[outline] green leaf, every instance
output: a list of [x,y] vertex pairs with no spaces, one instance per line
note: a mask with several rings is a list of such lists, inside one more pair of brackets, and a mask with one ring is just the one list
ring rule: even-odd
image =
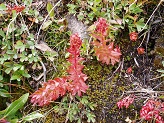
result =
[[24,0],[24,5],[29,6],[31,5],[33,0]]
[[1,4],[0,5],[0,11],[7,10],[7,8],[5,4],[3,3]]
[[21,76],[19,75],[12,75],[10,79],[11,80],[15,80],[20,81]]
[[22,118],[23,121],[32,121],[34,119],[40,118],[45,116],[41,114],[36,112],[34,112]]
[[9,74],[12,70],[13,68],[11,66],[9,69],[8,67],[5,71],[6,74]]
[[[0,81],[3,80],[3,76],[2,75],[0,75]],[[1,85],[0,85],[1,88]],[[1,83],[0,83],[1,84]]]
[[[54,13],[54,10],[51,11],[52,8],[53,8],[52,4],[49,2],[47,3],[47,10],[51,19],[52,18],[53,19],[55,15]],[[51,12],[50,11],[51,11]]]
[[90,121],[95,122],[95,118],[96,116],[95,115],[90,113],[89,111],[87,114],[86,114],[88,119],[87,122],[92,122]]
[[18,119],[13,119],[9,121],[11,122],[9,123],[18,123]]
[[89,7],[93,10],[92,11],[96,13],[98,11],[96,7],[88,6]]
[[77,123],[81,123],[81,119],[79,118],[77,122]]
[[19,64],[15,64],[13,68],[14,71],[16,71],[23,66]]
[[92,103],[89,103],[88,105],[91,110],[94,110],[94,107],[96,107],[96,104]]
[[58,107],[57,105],[53,107],[56,114],[57,113],[60,111],[59,106]]
[[28,78],[32,77],[26,72],[23,72],[22,75],[27,78]]
[[28,60],[28,56],[27,58],[24,54],[20,54],[20,61],[23,62]]
[[15,47],[15,49],[20,49],[21,52],[25,50],[25,45],[21,42],[23,41],[17,41]]
[[0,89],[0,96],[5,97],[10,97],[10,95],[8,91],[4,89]]
[[139,8],[139,5],[138,7],[135,3],[129,6],[129,8],[130,12],[136,14],[142,12],[143,10]]
[[16,53],[12,50],[7,50],[7,52],[6,53],[10,55],[14,54]]
[[86,95],[85,97],[84,95],[81,101],[82,104],[87,104],[88,102]]
[[4,115],[6,111],[6,109],[1,111],[0,110],[0,115]]
[[0,37],[1,35],[4,39],[5,35],[5,34],[2,30],[1,28],[0,30]]
[[21,97],[10,104],[5,110],[4,118],[5,117],[7,117],[16,113],[19,109],[23,107],[25,103],[26,103],[29,96],[29,93],[27,93],[21,96]]
[[145,27],[145,29],[146,29],[145,25],[144,20],[142,17],[140,20],[135,23],[135,24],[137,28],[138,33],[140,31]]
[[17,16],[17,14],[16,10],[12,10],[12,20],[15,20]]
[[70,14],[72,14],[76,13],[77,5],[71,4],[67,4],[67,5],[69,9],[68,9]]
[[52,23],[52,22],[53,21],[50,20],[46,21],[43,25],[42,30],[44,30],[48,28]]
[[99,3],[103,0],[94,0],[94,7],[96,7],[96,6],[101,4]]

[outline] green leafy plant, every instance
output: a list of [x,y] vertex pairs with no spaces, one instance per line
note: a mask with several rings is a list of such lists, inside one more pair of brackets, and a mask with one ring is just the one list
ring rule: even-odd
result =
[[34,112],[30,114],[27,114],[29,115],[23,117],[19,120],[17,116],[16,118],[16,112],[18,112],[18,110],[22,108],[25,104],[26,103],[29,96],[29,93],[27,93],[21,96],[21,97],[10,104],[5,110],[1,111],[0,112],[0,122],[4,121],[8,122],[7,121],[16,123],[17,122],[32,121],[34,119],[40,118],[44,116],[43,115],[39,113],[35,112]]
[[70,120],[69,121],[71,122],[76,121],[79,123],[80,123],[84,120],[82,119],[87,119],[87,122],[95,122],[95,116],[92,111],[93,111],[96,106],[94,103],[88,101],[88,97],[86,96],[81,96],[83,97],[76,96],[70,99],[71,98],[67,95],[62,98],[61,103],[55,105],[54,108],[55,113],[59,113],[57,114],[62,115],[66,113],[67,111],[66,117],[66,121]]

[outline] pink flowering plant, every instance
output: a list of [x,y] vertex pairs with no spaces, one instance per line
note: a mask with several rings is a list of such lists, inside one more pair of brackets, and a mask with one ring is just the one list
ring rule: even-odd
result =
[[164,118],[159,114],[164,114],[164,102],[156,101],[152,99],[151,99],[147,101],[145,105],[143,105],[141,110],[140,111],[140,118],[148,121],[152,121],[151,120],[155,122],[156,123],[164,123]]
[[127,108],[134,102],[135,96],[134,95],[131,95],[127,96],[121,100],[117,102],[117,105],[119,109],[123,108],[123,107]]
[[[162,115],[164,112],[164,102],[158,101],[153,99],[149,99],[142,107],[140,111],[140,118],[141,120],[150,121],[154,121],[156,123],[164,123],[164,117],[163,119]],[[128,107],[133,103],[135,98],[138,98],[135,95],[131,94],[130,95],[125,97],[119,101],[117,103],[118,108],[120,109],[124,107],[126,108],[130,108]]]

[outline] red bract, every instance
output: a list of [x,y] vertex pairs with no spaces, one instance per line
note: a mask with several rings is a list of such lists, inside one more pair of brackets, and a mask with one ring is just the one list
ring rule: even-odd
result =
[[8,6],[8,9],[6,11],[9,13],[11,13],[13,9],[14,11],[15,9],[16,13],[22,12],[25,8],[25,6],[16,6],[12,7]]
[[114,43],[112,42],[108,45],[104,45],[100,43],[95,41],[94,44],[95,48],[94,46],[95,53],[98,58],[99,61],[102,61],[102,63],[110,64],[110,62],[113,66],[116,62],[118,62],[120,61],[120,57],[121,55],[120,50],[116,49],[114,49]]
[[138,33],[136,32],[132,32],[128,35],[130,36],[130,40],[132,41],[136,41],[138,38]]
[[70,37],[70,48],[68,50],[69,53],[71,53],[69,58],[68,60],[71,64],[71,65],[68,70],[68,72],[70,75],[68,77],[69,81],[70,81],[67,89],[68,89],[69,93],[70,91],[72,95],[74,95],[79,94],[77,95],[81,96],[81,92],[84,92],[85,93],[88,88],[88,87],[85,83],[85,82],[87,78],[87,76],[86,75],[82,73],[82,69],[85,67],[79,63],[84,59],[80,57],[80,51],[79,47],[80,48],[82,44],[82,40],[80,38],[77,34],[74,34],[74,35]]
[[31,103],[35,104],[33,105],[38,104],[40,106],[42,106],[50,104],[50,102],[55,100],[61,96],[65,95],[67,87],[67,81],[66,83],[67,79],[65,78],[56,78],[53,80],[48,80],[48,82],[44,82],[41,89],[40,87],[39,90],[38,90],[31,95]]
[[126,108],[130,107],[128,106],[133,103],[135,96],[134,95],[130,95],[124,98],[118,102],[117,101],[117,106],[120,108],[126,107]]
[[107,34],[108,30],[108,25],[106,20],[102,18],[98,18],[100,19],[96,22],[95,21],[96,28],[92,35],[94,38],[98,39],[98,41],[96,40],[93,41],[94,48],[96,56],[97,56],[99,61],[102,61],[102,63],[110,64],[111,63],[113,65],[117,62],[121,61],[120,60],[121,53],[119,47],[114,48],[114,42],[109,42],[111,41],[110,39],[106,39]]
[[103,18],[99,18],[98,21],[95,22],[95,26],[96,26],[95,32],[104,36],[107,36],[107,33],[109,26],[107,23],[107,21]]
[[132,72],[132,67],[130,67],[125,71],[129,74],[133,73]]
[[164,119],[163,119],[161,115],[160,117],[160,111],[161,113],[164,112],[164,103],[159,102],[159,101],[150,100],[148,101],[147,102],[143,107],[142,105],[142,109],[140,111],[140,118],[141,118],[148,121],[153,120],[156,122],[154,123],[164,123]]
[[145,53],[145,49],[143,48],[137,48],[138,54],[144,54]]

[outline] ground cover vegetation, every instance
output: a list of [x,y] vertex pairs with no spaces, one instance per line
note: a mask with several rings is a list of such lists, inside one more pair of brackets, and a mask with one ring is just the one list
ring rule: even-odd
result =
[[71,1],[63,0],[46,1],[30,0],[0,0],[0,71],[0,123],[81,123],[108,123],[112,122],[117,123],[164,123],[164,118],[164,27],[164,1],[148,0],[75,0]]

